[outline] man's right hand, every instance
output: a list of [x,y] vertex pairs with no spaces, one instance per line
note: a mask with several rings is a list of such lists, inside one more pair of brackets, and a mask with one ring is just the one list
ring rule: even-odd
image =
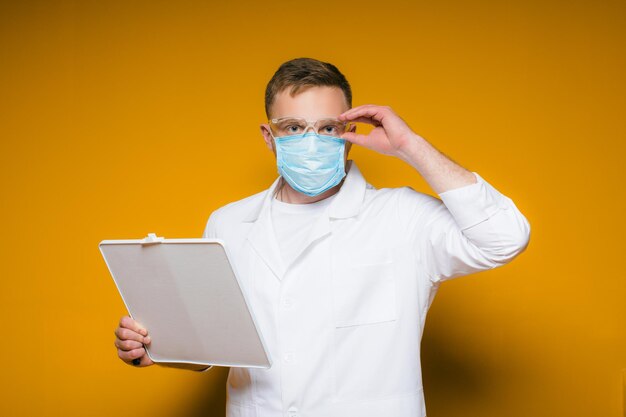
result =
[[[114,343],[117,348],[119,358],[127,364],[139,367],[145,367],[155,364],[148,356],[143,345],[148,345],[151,341],[146,329],[141,326],[129,316],[123,316],[120,321],[118,326],[115,330],[116,339]],[[133,365],[133,359],[139,359],[139,365]]]

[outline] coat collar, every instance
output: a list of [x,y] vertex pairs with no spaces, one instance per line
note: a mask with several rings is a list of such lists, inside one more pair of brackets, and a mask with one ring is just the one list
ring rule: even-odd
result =
[[[366,182],[356,164],[353,160],[348,160],[346,164],[347,173],[343,183],[329,207],[329,218],[347,218],[357,215],[363,201],[366,188]],[[279,183],[280,177],[279,175],[266,191],[261,200],[243,219],[244,222],[253,222],[257,220],[263,211],[268,210],[276,188]]]

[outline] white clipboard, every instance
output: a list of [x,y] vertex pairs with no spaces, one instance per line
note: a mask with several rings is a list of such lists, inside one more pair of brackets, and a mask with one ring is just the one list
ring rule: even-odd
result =
[[144,346],[150,359],[156,363],[182,363],[238,367],[270,368],[272,362],[252,311],[240,284],[240,280],[224,242],[218,239],[199,238],[189,239],[166,239],[151,233],[145,239],[131,240],[104,240],[98,245],[130,316],[147,328],[152,342]]

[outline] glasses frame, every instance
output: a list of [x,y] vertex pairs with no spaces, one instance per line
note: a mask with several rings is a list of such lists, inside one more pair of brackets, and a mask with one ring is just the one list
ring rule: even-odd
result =
[[[303,117],[293,116],[285,116],[277,118],[269,119],[268,124],[270,128],[270,134],[275,138],[272,126],[282,120],[289,119],[295,119],[303,121],[307,124],[305,128],[302,133],[293,135],[304,135],[310,127],[312,128],[315,133],[319,135],[318,128],[314,127],[319,121],[326,120],[331,120],[336,122],[344,126],[344,133],[349,131],[350,128],[355,125],[353,122],[345,122],[341,121],[335,117],[330,116],[326,117],[322,117],[316,120],[310,120]],[[324,135],[327,136],[333,136],[331,135]]]

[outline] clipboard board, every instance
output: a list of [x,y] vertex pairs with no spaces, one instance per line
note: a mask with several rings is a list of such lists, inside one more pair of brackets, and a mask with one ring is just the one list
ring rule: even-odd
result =
[[99,248],[130,316],[144,326],[150,334],[151,342],[148,346],[144,345],[151,360],[156,363],[194,364],[239,367],[270,368],[272,362],[247,298],[240,284],[240,280],[224,242],[214,238],[166,239],[151,233],[146,238],[134,240],[104,240],[99,243]]

